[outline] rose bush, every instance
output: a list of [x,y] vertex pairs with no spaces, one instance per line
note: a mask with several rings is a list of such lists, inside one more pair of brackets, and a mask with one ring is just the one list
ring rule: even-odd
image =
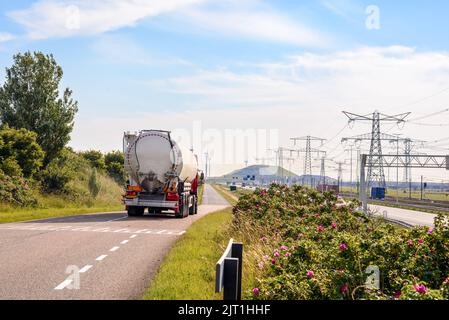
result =
[[[331,193],[322,194],[300,186],[287,187],[273,184],[268,190],[257,189],[254,193],[242,196],[234,209],[233,230],[242,236],[246,245],[246,256],[252,270],[256,270],[256,283],[246,291],[248,296],[257,299],[445,299],[449,298],[449,228],[447,216],[441,215],[436,219],[434,228],[420,227],[409,229],[399,228],[387,223],[380,218],[371,218],[355,210],[360,204],[355,201],[345,203],[340,201]],[[370,265],[378,268],[380,276],[380,285],[378,289],[366,284],[369,274],[365,272]]]

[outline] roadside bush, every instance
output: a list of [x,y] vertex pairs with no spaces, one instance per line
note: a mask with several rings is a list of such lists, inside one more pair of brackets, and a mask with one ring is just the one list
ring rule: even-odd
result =
[[27,178],[31,177],[41,168],[45,154],[42,149],[36,141],[37,137],[36,133],[23,129],[18,130],[10,128],[5,125],[0,130],[0,169],[6,174],[10,176],[20,176],[22,175]]
[[89,183],[88,185],[91,196],[95,199],[99,193],[100,191],[101,186],[97,178],[97,170],[94,168],[89,179]]
[[70,190],[66,187],[70,181],[74,179],[77,171],[77,167],[76,156],[72,151],[68,149],[64,149],[57,157],[50,162],[44,170],[39,173],[39,179],[41,182],[43,189],[48,192],[63,193],[68,194]]
[[0,169],[0,202],[5,203],[16,206],[33,206],[37,204],[37,201],[27,183],[25,179],[21,177],[11,177],[7,175]]
[[125,183],[124,158],[124,154],[121,152],[117,151],[113,151],[108,153],[105,155],[105,160],[106,170],[109,176],[115,180],[119,185],[124,185]]
[[[378,218],[372,218],[356,211],[357,201],[347,203],[339,201],[336,196],[330,193],[321,194],[315,191],[298,186],[290,188],[273,184],[268,190],[259,189],[252,194],[242,196],[234,209],[233,229],[245,240],[248,261],[257,272],[257,280],[252,290],[247,289],[247,294],[254,299],[309,299],[316,300],[339,299],[438,299],[447,298],[449,270],[449,229],[447,217],[440,215],[436,220],[434,229],[423,227],[408,229],[397,228]],[[366,280],[375,280],[375,276],[369,274],[373,270],[378,270],[380,277],[378,286]]]
[[87,160],[92,167],[102,171],[106,169],[105,159],[103,153],[100,152],[102,151],[91,150],[89,151],[81,152],[80,154],[83,158]]

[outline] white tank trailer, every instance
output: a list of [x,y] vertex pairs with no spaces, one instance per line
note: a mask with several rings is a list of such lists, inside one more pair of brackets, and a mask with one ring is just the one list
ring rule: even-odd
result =
[[154,130],[144,130],[137,133],[124,133],[123,146],[125,158],[124,168],[129,177],[124,201],[129,216],[143,216],[146,207],[149,213],[158,214],[169,212],[174,212],[176,217],[183,218],[191,214],[196,214],[198,210],[198,160],[192,151],[180,145],[170,138],[170,131]]

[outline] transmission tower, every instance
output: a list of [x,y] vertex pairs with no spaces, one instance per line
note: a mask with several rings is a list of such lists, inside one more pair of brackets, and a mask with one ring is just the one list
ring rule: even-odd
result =
[[305,141],[306,145],[305,149],[301,149],[298,151],[303,152],[305,152],[304,167],[303,175],[306,176],[311,176],[312,174],[312,152],[322,153],[323,151],[313,148],[312,147],[312,141],[320,141],[322,146],[326,139],[319,138],[310,136],[304,136],[306,137],[291,138],[294,142],[295,147],[297,143],[297,141]]
[[[397,135],[394,135],[382,133],[379,136],[380,141],[386,141],[390,142],[403,143],[404,147],[404,153],[406,161],[404,171],[404,183],[411,183],[411,165],[410,167],[411,159],[410,155],[412,151],[416,149],[421,147],[425,147],[426,143],[425,141],[415,139],[407,138],[408,137],[402,138]],[[363,141],[371,141],[371,134],[364,134],[353,137],[347,138],[343,138],[342,143],[344,142],[353,141],[357,144]]]
[[405,119],[410,115],[410,112],[400,114],[391,116],[382,114],[377,111],[371,114],[365,115],[360,115],[344,111],[343,113],[348,117],[350,123],[357,121],[371,121],[372,125],[371,137],[370,138],[371,141],[369,157],[369,165],[367,181],[367,187],[373,186],[386,187],[384,170],[381,157],[382,153],[381,134],[381,122],[388,122],[405,123]]

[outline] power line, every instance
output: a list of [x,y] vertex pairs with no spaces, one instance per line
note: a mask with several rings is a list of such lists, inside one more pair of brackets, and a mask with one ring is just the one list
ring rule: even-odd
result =
[[405,122],[411,123],[429,118],[435,116],[448,112],[449,112],[449,108],[446,108],[446,109],[423,116],[412,119],[410,119],[407,121]]
[[411,102],[401,106],[397,106],[396,108],[403,108],[420,103],[421,102],[428,100],[443,93],[447,91],[449,91],[449,87],[448,87],[436,93],[425,97]]

